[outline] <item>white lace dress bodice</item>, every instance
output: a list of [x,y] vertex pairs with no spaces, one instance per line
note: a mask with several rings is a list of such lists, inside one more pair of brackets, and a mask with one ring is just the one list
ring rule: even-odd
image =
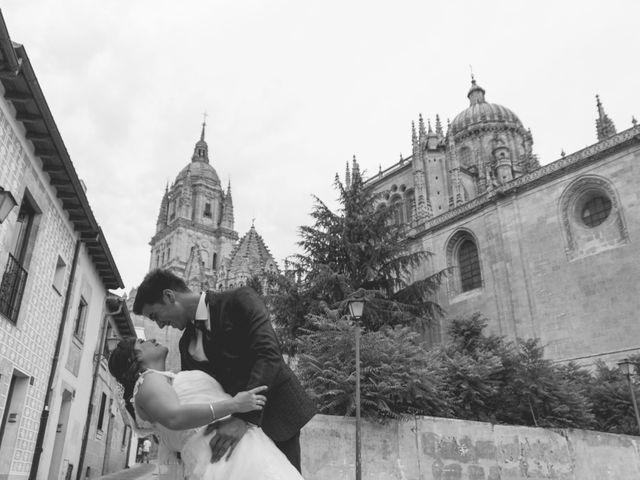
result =
[[[163,447],[170,451],[180,452],[184,464],[186,477],[190,480],[302,480],[301,476],[284,455],[266,435],[257,426],[251,426],[236,447],[229,460],[223,460],[210,464],[211,451],[209,440],[215,433],[205,436],[202,428],[178,431],[168,429],[160,424],[142,420],[134,401],[138,425],[141,430],[151,429],[157,433]],[[231,398],[223,390],[218,382],[206,373],[198,370],[186,371],[176,373],[147,370],[139,378],[134,388],[134,399],[139,387],[150,372],[154,372],[169,378],[181,404],[205,403]]]

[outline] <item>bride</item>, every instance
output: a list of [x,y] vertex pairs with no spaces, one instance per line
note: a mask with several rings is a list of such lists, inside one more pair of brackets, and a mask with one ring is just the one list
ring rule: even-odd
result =
[[207,434],[203,427],[232,414],[262,409],[267,398],[261,394],[267,387],[258,387],[248,391],[239,393],[233,397],[225,393],[217,381],[206,373],[199,370],[184,371],[176,374],[165,371],[165,361],[169,349],[153,340],[144,341],[134,338],[122,339],[109,358],[109,369],[112,375],[124,388],[124,398],[127,410],[131,413],[139,429],[151,429],[158,434],[161,444],[170,451],[180,452],[185,469],[185,476],[190,480],[302,480],[301,476],[284,455],[259,427],[251,425],[230,456],[215,463],[210,463],[211,451],[209,440],[216,433]]

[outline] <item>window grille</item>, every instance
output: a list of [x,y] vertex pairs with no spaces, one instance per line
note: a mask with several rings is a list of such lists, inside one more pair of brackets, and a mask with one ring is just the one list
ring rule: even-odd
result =
[[473,241],[467,239],[460,245],[458,253],[458,259],[462,293],[463,292],[471,290],[481,287],[481,275],[479,258],[476,246]]
[[86,317],[87,303],[83,297],[81,297],[80,300],[75,321],[74,332],[75,337],[81,341],[83,341],[85,329],[86,321]]
[[582,210],[581,216],[583,223],[589,227],[594,227],[599,225],[605,221],[609,217],[612,206],[610,199],[603,196],[597,196],[587,201]]

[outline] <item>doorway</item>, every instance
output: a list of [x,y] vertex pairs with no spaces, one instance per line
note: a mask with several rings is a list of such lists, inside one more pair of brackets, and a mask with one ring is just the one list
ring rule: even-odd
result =
[[66,390],[63,390],[60,411],[58,419],[52,456],[49,472],[49,480],[55,480],[59,478],[59,471],[62,463],[62,459],[70,411],[73,399],[73,392]]
[[7,475],[10,471],[17,441],[19,428],[24,407],[30,377],[14,369],[11,379],[10,385],[0,428],[0,475]]

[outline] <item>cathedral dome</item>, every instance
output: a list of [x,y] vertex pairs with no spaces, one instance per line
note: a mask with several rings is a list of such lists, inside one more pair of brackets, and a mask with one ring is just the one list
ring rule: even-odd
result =
[[216,185],[220,186],[220,181],[216,171],[209,163],[208,150],[208,145],[205,139],[205,129],[206,123],[203,122],[202,127],[201,136],[198,142],[196,143],[190,164],[189,164],[183,168],[176,178],[175,183],[182,182],[189,173],[192,181],[198,178],[209,180]]
[[202,178],[211,182],[217,185],[220,185],[220,180],[214,168],[208,163],[197,161],[193,161],[182,169],[175,179],[176,184],[183,181],[188,174],[190,175],[192,183],[197,178]]
[[485,97],[485,90],[476,83],[474,78],[468,96],[471,105],[465,110],[458,114],[451,123],[449,133],[454,136],[476,128],[482,125],[491,126],[499,126],[510,127],[517,130],[523,130],[523,125],[517,116],[509,109],[503,106],[493,103],[486,102]]

